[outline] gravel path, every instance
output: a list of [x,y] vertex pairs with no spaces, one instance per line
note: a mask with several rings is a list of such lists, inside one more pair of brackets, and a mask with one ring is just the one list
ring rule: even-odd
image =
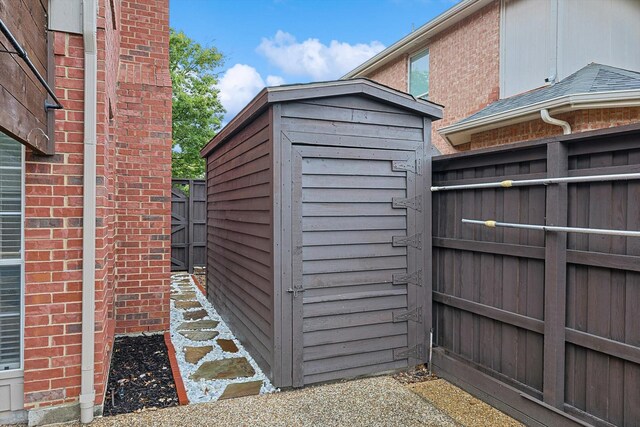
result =
[[461,389],[442,379],[428,381],[405,385],[406,388],[425,398],[462,425],[466,427],[480,427],[489,426],[512,427],[524,427],[521,423],[486,403],[478,399]]
[[[257,386],[261,394],[270,393],[276,391],[259,367],[218,314],[213,306],[196,287],[191,275],[184,273],[174,273],[172,277],[171,287],[172,297],[171,301],[170,326],[171,339],[176,351],[176,358],[190,403],[212,402],[221,397],[227,386],[234,384],[262,381],[262,386]],[[251,376],[226,379],[204,379],[196,380],[191,377],[206,363],[224,359],[236,359],[244,357],[255,371]],[[181,326],[191,324],[190,320],[196,323],[203,321],[215,321],[216,327],[194,328],[214,332],[215,336],[211,339],[194,341],[184,336],[180,331]],[[186,360],[184,351],[186,347],[197,348],[208,348],[198,360],[191,363]],[[220,339],[234,341],[236,348],[232,353],[223,350],[218,343]],[[187,302],[197,303],[198,307],[179,309],[175,305]],[[193,318],[187,316],[199,313],[204,314]],[[175,299],[189,294],[189,298]]]
[[390,377],[376,377],[272,394],[191,405],[97,419],[92,425],[97,427],[108,426],[126,427],[131,426],[223,426],[227,427],[242,426],[347,426],[351,427],[364,426],[398,427],[405,426],[456,426],[452,419]]

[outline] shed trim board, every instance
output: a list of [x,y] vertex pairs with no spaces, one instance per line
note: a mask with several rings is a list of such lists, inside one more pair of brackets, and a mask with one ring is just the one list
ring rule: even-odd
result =
[[431,202],[422,195],[430,181],[428,158],[434,153],[429,144],[431,120],[442,117],[441,107],[364,79],[266,88],[200,152],[207,158],[208,244],[207,295],[257,362],[277,387],[292,387],[403,368],[426,361],[431,312],[426,300],[431,298],[430,255]]
[[360,95],[378,100],[384,103],[395,105],[407,111],[437,119],[442,118],[443,112],[442,107],[431,102],[417,99],[410,95],[364,78],[360,78],[352,80],[278,86],[265,88],[253,98],[251,102],[239,113],[200,151],[201,156],[205,157],[209,155],[215,147],[225,142],[244,126],[248,122],[255,118],[266,109],[269,104],[280,103],[335,96]]

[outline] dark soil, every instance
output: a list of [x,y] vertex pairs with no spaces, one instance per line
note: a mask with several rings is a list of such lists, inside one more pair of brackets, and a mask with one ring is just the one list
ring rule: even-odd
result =
[[104,416],[134,412],[138,412],[145,409],[170,407],[178,405],[178,398],[168,356],[168,352],[163,335],[150,335],[152,336],[120,337],[115,340],[107,390],[105,398],[104,411]]

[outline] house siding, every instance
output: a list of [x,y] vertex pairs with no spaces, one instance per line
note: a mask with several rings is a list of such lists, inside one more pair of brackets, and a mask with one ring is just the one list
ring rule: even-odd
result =
[[[96,210],[95,373],[96,405],[102,405],[115,334],[164,331],[169,322],[171,140],[171,86],[168,68],[168,1],[114,1],[100,0],[98,6],[97,180]],[[25,167],[25,281],[24,382],[25,410],[77,402],[80,390],[82,278],[84,50],[82,35],[54,32],[55,90],[66,109],[55,112],[55,156],[41,156],[27,149]]]
[[[501,61],[506,73],[513,67],[513,59],[501,58],[501,32],[500,28],[502,17],[501,1],[497,0],[437,34],[410,53],[416,53],[426,48],[430,50],[430,85],[429,100],[444,106],[444,118],[433,123],[432,142],[443,154],[490,146],[551,136],[561,132],[560,128],[549,125],[538,119],[483,132],[472,135],[470,142],[454,147],[439,134],[437,130],[455,123],[473,114],[502,97],[512,95],[517,91],[536,89],[529,85],[514,87],[514,76],[507,76],[510,83],[509,93],[502,93],[500,85]],[[638,107],[575,111],[557,115],[557,117],[570,123],[574,132],[605,128],[639,122]],[[399,90],[408,91],[407,77],[408,55],[403,55],[390,63],[364,76]],[[600,42],[597,52],[590,49],[580,51],[580,59],[592,54],[592,61],[606,57],[607,47]],[[635,13],[636,7],[623,2],[615,2],[618,8],[628,8]],[[576,71],[564,65],[561,77]],[[502,48],[512,50],[515,42],[510,39]],[[544,85],[545,73],[538,75],[539,85]],[[611,54],[611,61],[620,60],[619,52]],[[576,2],[567,2],[562,7],[575,7]],[[514,37],[514,29],[510,33],[504,33],[502,37]],[[616,32],[617,28],[606,27],[603,31]],[[547,3],[541,2],[540,6],[546,7]],[[516,25],[518,32],[524,30]],[[574,65],[582,62],[572,60]],[[525,18],[528,12],[522,14]]]

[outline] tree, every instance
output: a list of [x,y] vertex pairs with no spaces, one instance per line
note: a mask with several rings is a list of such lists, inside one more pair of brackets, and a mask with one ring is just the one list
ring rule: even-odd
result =
[[172,159],[173,177],[182,178],[203,178],[205,173],[205,163],[199,154],[200,149],[218,132],[225,111],[219,100],[219,92],[215,87],[218,81],[216,71],[223,63],[223,55],[214,47],[204,47],[188,37],[182,31],[178,32],[171,28],[170,33],[170,70],[173,90],[172,91],[172,133],[173,143]]

